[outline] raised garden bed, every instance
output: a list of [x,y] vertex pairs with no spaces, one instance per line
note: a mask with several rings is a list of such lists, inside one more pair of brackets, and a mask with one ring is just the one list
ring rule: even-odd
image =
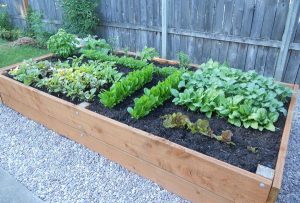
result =
[[[297,85],[286,84],[295,90],[288,107],[288,113],[284,124],[284,118],[278,119],[281,120],[282,136],[275,138],[274,145],[278,144],[279,151],[276,161],[275,171],[267,167],[259,166],[256,174],[252,165],[234,166],[239,164],[234,162],[229,164],[219,160],[227,159],[212,154],[216,159],[174,143],[177,137],[175,135],[173,142],[158,136],[149,133],[154,125],[150,124],[149,120],[144,121],[144,127],[137,122],[119,119],[117,115],[123,111],[112,111],[106,112],[99,103],[94,103],[87,108],[82,104],[74,104],[18,82],[6,76],[5,70],[15,67],[16,65],[3,69],[0,78],[0,98],[3,103],[24,115],[73,140],[80,143],[131,170],[143,176],[152,180],[170,191],[190,200],[196,202],[275,202],[280,189],[292,118],[292,114],[296,99]],[[155,59],[156,63],[173,64],[177,62],[160,59]],[[48,55],[37,60],[49,59],[53,55]],[[130,126],[135,126],[148,131],[146,132]],[[117,109],[123,110],[125,106],[120,105]],[[222,125],[222,118],[215,125]],[[104,115],[120,120],[124,123],[109,118]],[[156,118],[162,109],[157,109]],[[181,130],[170,132],[176,134]],[[272,160],[266,162],[272,164]],[[206,138],[202,139],[205,144]],[[168,107],[172,109],[172,104]],[[197,151],[205,150],[201,148]],[[265,169],[267,173],[261,171]]]

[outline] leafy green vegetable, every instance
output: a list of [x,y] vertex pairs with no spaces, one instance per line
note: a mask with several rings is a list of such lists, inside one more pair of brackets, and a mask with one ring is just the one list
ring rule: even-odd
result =
[[171,98],[172,94],[171,93],[171,89],[177,87],[182,73],[181,71],[176,71],[162,82],[160,82],[155,86],[150,89],[150,90],[145,88],[144,90],[145,94],[141,97],[135,100],[134,104],[135,103],[133,108],[129,107],[128,111],[131,115],[133,118],[138,119],[143,117],[149,114],[152,110],[161,105],[167,100]]
[[278,120],[280,112],[286,114],[284,103],[291,95],[292,91],[288,88],[280,84],[275,82],[271,79],[263,77],[252,71],[246,73],[236,69],[230,68],[225,64],[220,64],[211,60],[205,64],[201,64],[201,69],[194,72],[187,72],[182,75],[178,88],[185,89],[181,92],[174,89],[172,93],[175,97],[173,101],[176,105],[184,105],[193,111],[200,111],[204,113],[210,118],[214,112],[220,116],[228,118],[228,122],[239,127],[242,126],[246,128],[250,128],[261,130],[266,129],[272,131],[276,130],[274,123]]
[[84,39],[85,43],[85,44],[81,51],[86,50],[94,50],[106,55],[110,53],[112,50],[112,49],[111,45],[108,44],[105,39],[100,39],[96,40],[96,39],[89,35],[88,37]]
[[122,65],[129,68],[136,69],[141,69],[147,66],[149,64],[145,61],[144,61],[125,56],[121,57],[115,56],[116,55],[111,55],[103,54],[102,51],[92,50],[82,50],[83,55],[88,58],[104,62],[105,61],[111,61],[116,63],[117,64]]
[[67,62],[57,64],[52,73],[50,77],[45,77],[39,81],[36,85],[38,87],[45,87],[49,92],[60,93],[64,94],[69,97],[73,100],[77,98],[77,99],[85,101],[91,101],[94,97],[97,91],[102,87],[107,84],[111,84],[117,81],[121,78],[122,74],[117,71],[114,67],[114,63],[110,62],[106,62],[102,63],[89,61],[88,63],[84,63],[80,65],[77,63],[73,63],[72,66]]
[[41,78],[46,76],[49,71],[50,73],[52,66],[51,62],[45,61],[36,62],[31,59],[26,61],[25,61],[20,65],[16,68],[9,71],[9,74],[13,76],[13,78],[24,83],[26,85],[31,85],[36,83],[40,81]]
[[112,86],[109,91],[106,91],[100,94],[99,96],[101,103],[107,107],[111,108],[113,107],[129,96],[137,90],[141,88],[146,84],[152,80],[153,70],[153,65],[151,64],[144,68],[143,69],[132,72],[131,72],[123,79]]
[[142,50],[143,51],[139,53],[140,59],[143,61],[149,61],[153,59],[154,57],[158,57],[159,55],[155,48],[150,48],[146,47]]
[[179,67],[182,69],[188,69],[190,64],[190,60],[188,54],[187,56],[184,52],[180,52],[178,53],[179,63]]
[[161,67],[163,68],[159,67],[155,67],[154,72],[155,70],[155,73],[161,76],[166,77],[170,76],[171,75],[178,70],[177,68],[172,66],[167,66],[169,67]]
[[165,120],[163,120],[163,126],[166,128],[180,128],[184,129],[186,128],[190,130],[193,134],[198,133],[205,136],[216,139],[216,140],[229,144],[236,145],[232,142],[232,138],[233,134],[230,130],[223,131],[221,135],[215,135],[212,130],[209,124],[209,121],[207,120],[198,119],[195,123],[191,122],[189,118],[185,115],[180,112],[176,112],[178,113],[168,114],[161,117]]
[[80,43],[76,40],[75,35],[67,33],[65,30],[61,29],[59,29],[59,30],[55,35],[51,36],[47,42],[47,46],[50,51],[64,58],[66,58],[72,55],[76,49],[76,44]]

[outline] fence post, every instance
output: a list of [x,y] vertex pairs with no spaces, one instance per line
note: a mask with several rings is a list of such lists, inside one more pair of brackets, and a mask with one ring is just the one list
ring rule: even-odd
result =
[[281,81],[283,77],[284,70],[287,62],[288,56],[289,47],[292,40],[293,35],[294,35],[296,24],[298,17],[298,13],[300,2],[299,0],[293,0],[290,4],[284,32],[282,39],[280,51],[279,55],[277,59],[276,68],[274,78],[279,81]]
[[167,37],[168,21],[168,0],[162,0],[162,58],[167,58]]
[[27,14],[27,12],[29,4],[28,0],[22,0],[23,4],[24,14],[24,18]]

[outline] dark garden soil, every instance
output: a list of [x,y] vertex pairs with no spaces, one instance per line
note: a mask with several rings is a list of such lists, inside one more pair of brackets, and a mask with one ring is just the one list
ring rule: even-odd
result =
[[[89,107],[90,110],[105,116],[142,130],[167,139],[173,142],[186,147],[244,169],[251,172],[255,172],[258,164],[264,165],[274,169],[278,154],[280,142],[286,118],[282,113],[275,125],[277,127],[276,132],[266,131],[268,130],[260,131],[251,129],[241,128],[229,124],[225,118],[220,118],[215,115],[209,120],[210,126],[216,135],[221,134],[222,131],[227,130],[231,130],[233,133],[232,141],[237,145],[234,146],[223,143],[211,138],[198,134],[193,134],[184,129],[165,129],[162,124],[163,120],[161,117],[167,114],[171,114],[175,112],[181,112],[186,115],[188,115],[191,121],[195,121],[200,118],[203,119],[207,119],[205,115],[199,112],[194,112],[188,111],[184,106],[175,106],[171,100],[165,102],[164,105],[159,107],[153,111],[147,116],[138,120],[132,119],[127,111],[127,108],[134,105],[134,99],[143,95],[143,89],[141,89],[112,109],[108,109],[101,104],[97,96],[96,96],[95,100]],[[165,78],[155,76],[151,82],[144,87],[150,88]],[[78,105],[79,101],[72,101],[68,98],[62,95],[57,95],[51,94]],[[119,72],[129,73],[131,70],[124,67],[118,67]],[[250,152],[246,147],[257,147],[259,152],[255,153]],[[286,104],[286,109],[288,108],[288,104]],[[47,92],[46,90],[42,89],[42,91]]]
[[[141,96],[144,90],[140,90],[117,106],[112,109],[108,109],[101,104],[97,98],[89,107],[89,109],[100,114],[142,130],[167,139],[178,144],[218,159],[255,173],[258,163],[271,168],[275,168],[281,137],[286,119],[282,114],[275,126],[279,128],[274,132],[267,131],[265,130],[261,132],[257,130],[248,129],[236,127],[228,123],[226,119],[213,116],[209,121],[211,127],[215,134],[219,134],[225,130],[230,130],[234,133],[232,139],[236,146],[232,146],[198,134],[193,134],[184,129],[167,129],[162,126],[163,119],[160,117],[162,116],[176,112],[181,112],[186,115],[188,115],[192,122],[200,118],[203,119],[207,119],[205,115],[199,112],[193,112],[189,111],[184,107],[174,105],[171,100],[167,101],[164,105],[159,107],[153,111],[147,116],[142,119],[136,120],[132,119],[127,111],[127,107],[132,106],[134,98]],[[258,148],[258,153],[249,152],[247,148],[249,146]],[[157,79],[153,82],[147,85],[148,87],[155,83]]]

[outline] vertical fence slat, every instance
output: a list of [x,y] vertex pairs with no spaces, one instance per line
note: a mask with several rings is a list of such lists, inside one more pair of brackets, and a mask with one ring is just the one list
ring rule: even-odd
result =
[[276,80],[281,80],[283,76],[284,69],[286,65],[288,54],[289,46],[291,42],[293,34],[294,34],[296,21],[298,19],[299,7],[300,1],[296,0],[293,0],[292,3],[291,5],[290,3],[290,7],[288,15],[284,33],[282,39],[282,44],[277,62],[275,74],[274,76]]

